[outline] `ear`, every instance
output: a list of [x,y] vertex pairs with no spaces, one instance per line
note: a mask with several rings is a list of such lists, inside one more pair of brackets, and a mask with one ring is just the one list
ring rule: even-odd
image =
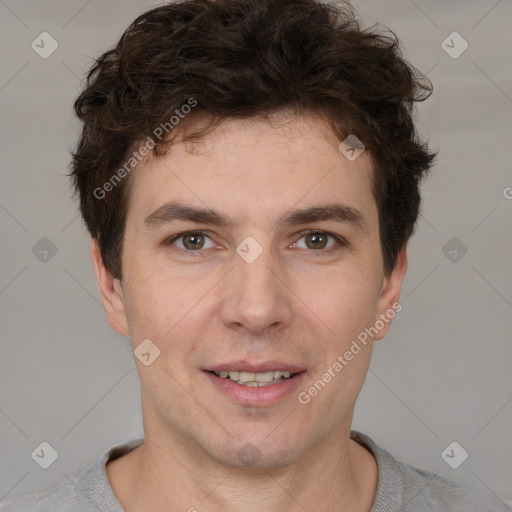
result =
[[[376,324],[379,328],[378,332],[375,336],[374,341],[378,341],[386,336],[389,330],[393,317],[403,308],[399,302],[400,294],[403,281],[407,267],[407,258],[406,247],[406,243],[398,255],[396,263],[390,275],[384,277],[378,306],[378,315],[376,319]],[[381,324],[385,325],[380,328]]]
[[92,258],[95,272],[100,292],[101,300],[110,326],[118,333],[124,336],[129,336],[129,332],[125,309],[122,286],[119,280],[114,278],[106,268],[105,268],[97,240],[93,238],[92,243]]

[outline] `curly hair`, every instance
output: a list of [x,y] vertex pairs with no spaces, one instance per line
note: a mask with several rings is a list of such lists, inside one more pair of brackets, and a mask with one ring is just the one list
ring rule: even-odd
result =
[[389,274],[395,266],[398,253],[414,232],[420,205],[419,185],[436,157],[418,137],[412,118],[414,103],[425,100],[432,92],[431,82],[403,58],[397,37],[390,30],[388,35],[379,34],[373,28],[362,29],[353,9],[348,3],[329,3],[312,0],[183,0],[155,8],[141,15],[127,28],[117,45],[96,59],[86,76],[86,86],[74,104],[74,111],[83,124],[76,151],[72,152],[71,173],[75,193],[79,194],[81,215],[91,236],[97,239],[105,267],[116,279],[122,279],[121,256],[131,180],[127,163],[134,167],[141,159],[135,150],[145,144],[155,158],[165,155],[172,141],[170,119],[192,107],[211,121],[189,136],[200,137],[223,121],[230,119],[267,116],[285,109],[297,114],[311,113],[325,119],[340,141],[353,134],[364,143],[373,163],[373,194],[377,203],[384,273]]

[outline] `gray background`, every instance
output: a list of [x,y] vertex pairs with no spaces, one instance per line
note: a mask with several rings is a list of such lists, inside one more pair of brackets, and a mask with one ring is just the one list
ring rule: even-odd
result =
[[[403,43],[405,56],[434,82],[434,95],[418,109],[420,133],[440,152],[439,162],[423,186],[424,205],[417,232],[409,246],[409,268],[402,295],[403,310],[396,318],[388,338],[376,344],[370,371],[356,407],[354,425],[403,461],[473,486],[485,488],[512,504],[512,380],[510,366],[512,358],[512,307],[511,236],[512,200],[511,144],[512,94],[512,4],[509,0],[455,1],[363,0],[354,2],[366,26],[378,21],[392,29]],[[125,27],[140,13],[158,3],[147,0],[72,1],[0,0],[0,110],[2,117],[0,218],[1,234],[0,299],[2,334],[0,361],[0,500],[44,489],[76,474],[110,446],[142,434],[137,376],[127,340],[111,330],[102,311],[90,257],[90,241],[78,215],[65,172],[80,128],[71,111],[82,77],[92,60],[117,41]],[[50,442],[60,456],[46,471],[32,461],[31,452],[43,441]],[[469,451],[469,458],[457,469],[449,468],[440,455],[453,440]],[[30,46],[42,31],[48,31],[60,46],[48,59],[42,59]],[[455,30],[470,44],[461,56],[453,60],[442,47],[441,42]],[[32,250],[42,237],[50,239],[58,251],[44,262]],[[442,249],[455,236],[455,245]]]

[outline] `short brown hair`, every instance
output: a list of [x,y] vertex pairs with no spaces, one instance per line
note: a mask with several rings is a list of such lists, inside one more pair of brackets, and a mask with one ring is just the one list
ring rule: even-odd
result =
[[74,111],[84,125],[76,151],[72,153],[71,173],[75,192],[79,194],[81,214],[92,237],[97,239],[105,266],[115,278],[122,279],[121,258],[130,184],[126,163],[133,157],[132,151],[151,139],[151,153],[157,158],[165,153],[170,137],[153,137],[159,126],[170,127],[169,119],[193,100],[195,112],[206,114],[212,121],[210,127],[230,118],[263,117],[283,109],[318,115],[327,121],[341,141],[351,133],[363,142],[374,163],[373,193],[378,207],[380,236],[385,274],[394,268],[398,253],[412,235],[419,213],[419,183],[432,165],[436,155],[418,140],[412,117],[413,103],[426,99],[432,92],[430,81],[402,58],[397,36],[377,34],[373,29],[362,30],[351,6],[346,3],[330,4],[312,0],[183,0],[153,9],[141,15],[128,27],[115,47],[98,58],[87,74],[86,87],[75,102]]

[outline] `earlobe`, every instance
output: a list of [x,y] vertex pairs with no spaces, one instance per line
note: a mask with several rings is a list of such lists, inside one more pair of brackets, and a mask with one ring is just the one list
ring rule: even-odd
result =
[[399,302],[402,284],[407,268],[407,259],[406,244],[398,254],[395,266],[390,274],[384,279],[379,300],[378,313],[376,320],[377,325],[382,327],[373,339],[377,341],[385,337],[389,331],[392,320],[398,312],[403,308]]
[[97,281],[99,287],[101,300],[109,323],[116,332],[124,336],[129,336],[129,330],[126,315],[122,285],[121,281],[114,278],[106,268],[105,268],[97,239],[92,239],[92,258]]

